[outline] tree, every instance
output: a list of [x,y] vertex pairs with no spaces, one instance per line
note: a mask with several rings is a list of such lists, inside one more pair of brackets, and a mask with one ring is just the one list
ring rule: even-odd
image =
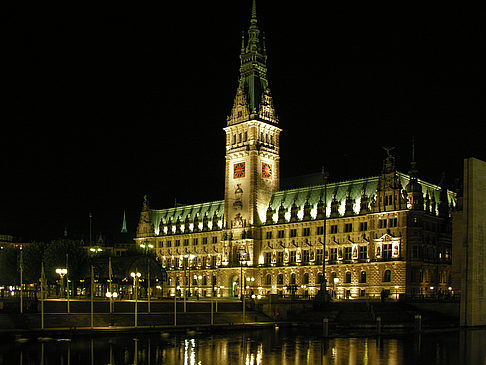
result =
[[7,246],[0,250],[0,284],[5,285],[15,285],[20,283],[19,266],[19,249],[14,247]]
[[23,281],[26,283],[38,283],[41,276],[41,268],[44,252],[47,246],[46,242],[31,242],[33,243],[23,246]]
[[46,278],[51,283],[59,279],[59,277],[55,272],[56,268],[66,268],[66,263],[68,260],[68,275],[70,280],[75,283],[80,279],[85,277],[89,271],[88,258],[86,250],[82,247],[80,242],[67,239],[59,239],[51,242],[44,251],[43,259]]

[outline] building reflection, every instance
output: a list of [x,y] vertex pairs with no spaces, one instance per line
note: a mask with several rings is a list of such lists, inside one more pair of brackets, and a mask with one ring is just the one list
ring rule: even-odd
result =
[[6,359],[13,364],[124,364],[150,365],[164,363],[194,365],[214,364],[249,365],[267,364],[271,365],[316,364],[333,365],[337,364],[356,365],[380,364],[393,365],[412,363],[475,364],[486,363],[486,330],[472,330],[434,335],[414,335],[401,338],[336,338],[324,339],[303,329],[302,330],[258,331],[216,333],[212,335],[202,334],[190,335],[171,335],[164,337],[157,335],[117,336],[106,338],[98,336],[90,337],[81,336],[71,339],[41,339],[18,344],[13,347],[0,347],[0,363]]

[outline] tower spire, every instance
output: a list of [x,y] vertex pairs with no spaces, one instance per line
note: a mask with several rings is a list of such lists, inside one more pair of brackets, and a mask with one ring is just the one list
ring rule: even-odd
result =
[[409,174],[411,177],[416,179],[418,174],[418,170],[416,169],[415,152],[415,148],[414,137],[412,137],[411,156],[411,161],[410,163],[411,167],[409,171]]
[[231,114],[228,118],[228,125],[255,119],[273,123],[279,123],[274,109],[272,96],[268,85],[266,59],[267,61],[265,39],[261,40],[260,31],[257,25],[257,20],[256,1],[253,0],[252,5],[250,21],[250,25],[248,29],[248,38],[245,45],[245,37],[243,36],[242,40],[240,58],[240,72],[239,83]]
[[121,233],[127,233],[126,222],[125,209],[123,215],[123,219]]
[[256,0],[253,0],[252,7],[252,18],[251,16],[252,22],[254,18],[256,24]]

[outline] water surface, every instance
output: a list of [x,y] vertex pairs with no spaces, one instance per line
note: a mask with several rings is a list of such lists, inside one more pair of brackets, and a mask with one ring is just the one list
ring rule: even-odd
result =
[[26,343],[0,344],[0,364],[141,364],[229,364],[234,365],[279,364],[344,364],[348,365],[369,364],[385,364],[389,365],[408,364],[486,364],[486,330],[459,331],[447,333],[416,335],[393,338],[340,338],[322,339],[315,330],[305,329],[282,329],[276,330],[261,330],[212,333],[191,333],[172,335],[159,333],[148,335],[84,336],[69,338],[53,338],[29,339]]

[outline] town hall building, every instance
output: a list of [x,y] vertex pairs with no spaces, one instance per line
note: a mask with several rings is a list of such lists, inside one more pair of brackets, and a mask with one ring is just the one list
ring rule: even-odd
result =
[[410,171],[406,173],[397,171],[392,149],[386,149],[381,175],[341,182],[328,182],[324,173],[316,179],[303,178],[291,188],[280,189],[280,129],[267,77],[265,44],[257,25],[256,9],[254,3],[247,37],[243,39],[240,57],[240,77],[232,109],[224,129],[226,133],[225,180],[224,200],[160,209],[149,207],[148,198],[144,200],[135,240],[136,244],[153,247],[167,273],[168,283],[164,290],[164,296],[181,295],[207,297],[214,295],[222,297],[236,297],[243,295],[266,296],[270,294],[316,296],[321,287],[323,268],[327,291],[333,298],[344,299],[378,298],[385,290],[393,299],[405,294],[410,297],[446,295],[450,290],[451,254],[451,212],[454,206],[455,193],[418,179],[413,151]]

